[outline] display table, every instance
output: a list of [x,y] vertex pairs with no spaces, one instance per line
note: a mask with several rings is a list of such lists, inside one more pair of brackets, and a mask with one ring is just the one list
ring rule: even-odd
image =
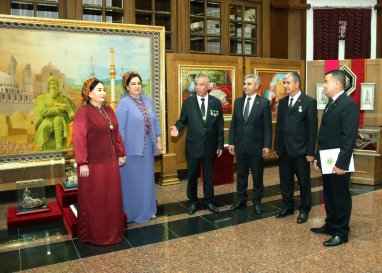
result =
[[61,208],[62,209],[68,207],[72,204],[78,203],[77,202],[77,196],[78,192],[77,189],[72,189],[68,191],[66,191],[64,190],[64,186],[61,184],[56,184],[56,197],[57,201]]
[[62,212],[63,210],[63,221],[66,228],[68,232],[72,238],[77,238],[78,234],[77,227],[77,221],[76,217],[72,211],[70,207],[63,207]]
[[9,207],[7,217],[7,225],[8,229],[12,228],[16,228],[30,226],[36,224],[52,222],[57,222],[62,221],[62,213],[60,208],[57,202],[51,201],[53,202],[46,203],[50,210],[46,212],[38,212],[31,214],[17,215],[17,207]]
[[351,173],[351,183],[369,185],[378,185],[382,183],[382,172],[380,171],[382,168],[382,156],[378,154],[373,154],[359,153],[355,152],[354,155],[355,168],[355,172]]
[[[214,166],[214,186],[218,185],[229,184],[234,182],[234,156],[229,153],[228,151],[228,147],[224,147],[223,153],[221,157],[215,159]],[[201,172],[201,180],[203,181],[202,169]]]
[[377,185],[382,183],[382,136],[381,132],[382,128],[378,126],[368,126],[364,125],[363,127],[358,129],[358,133],[356,139],[356,143],[354,151],[355,172],[351,173],[351,183],[370,185]]

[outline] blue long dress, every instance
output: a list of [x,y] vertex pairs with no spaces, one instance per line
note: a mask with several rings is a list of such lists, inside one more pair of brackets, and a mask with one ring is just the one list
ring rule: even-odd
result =
[[124,167],[120,168],[123,197],[123,206],[129,222],[142,223],[149,221],[151,217],[157,213],[154,173],[154,156],[157,152],[156,141],[156,137],[161,135],[159,122],[157,118],[153,102],[146,96],[141,96],[149,113],[151,128],[151,135],[145,135],[145,128],[144,117],[130,96],[126,96],[118,103],[116,113],[120,128],[121,135],[125,145],[127,159]]

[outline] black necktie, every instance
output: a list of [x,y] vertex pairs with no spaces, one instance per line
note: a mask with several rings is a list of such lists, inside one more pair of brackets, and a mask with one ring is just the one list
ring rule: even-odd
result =
[[205,115],[206,111],[204,101],[206,100],[203,98],[201,98],[202,103],[201,104],[201,108],[202,116],[205,117]]
[[249,97],[248,96],[247,101],[244,111],[244,120],[246,121],[248,118],[249,114],[249,110],[250,102],[251,98]]
[[329,99],[329,101],[325,108],[324,113],[325,113],[333,102],[333,99]]
[[288,108],[291,109],[293,105],[293,97],[291,97],[289,103]]

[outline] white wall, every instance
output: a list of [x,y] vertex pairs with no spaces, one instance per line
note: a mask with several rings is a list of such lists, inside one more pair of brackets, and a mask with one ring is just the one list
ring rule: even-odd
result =
[[[323,7],[331,8],[354,8],[361,7],[363,8],[368,7],[372,8],[371,27],[371,54],[370,58],[376,58],[376,38],[377,20],[376,22],[377,11],[373,7],[377,4],[377,0],[356,0],[358,1],[352,0],[353,1],[347,0],[312,0],[308,1],[311,5],[311,9],[307,11],[306,46],[306,57],[307,61],[313,60],[313,8],[325,8]],[[335,3],[335,5],[332,4]]]

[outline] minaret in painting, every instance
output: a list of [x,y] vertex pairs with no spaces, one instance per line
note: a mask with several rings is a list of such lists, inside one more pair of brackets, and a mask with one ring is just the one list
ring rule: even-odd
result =
[[111,93],[111,100],[110,105],[115,111],[116,109],[115,92],[115,79],[116,73],[114,61],[114,48],[110,48],[110,55],[111,59],[110,66],[110,70],[109,75],[110,75]]

